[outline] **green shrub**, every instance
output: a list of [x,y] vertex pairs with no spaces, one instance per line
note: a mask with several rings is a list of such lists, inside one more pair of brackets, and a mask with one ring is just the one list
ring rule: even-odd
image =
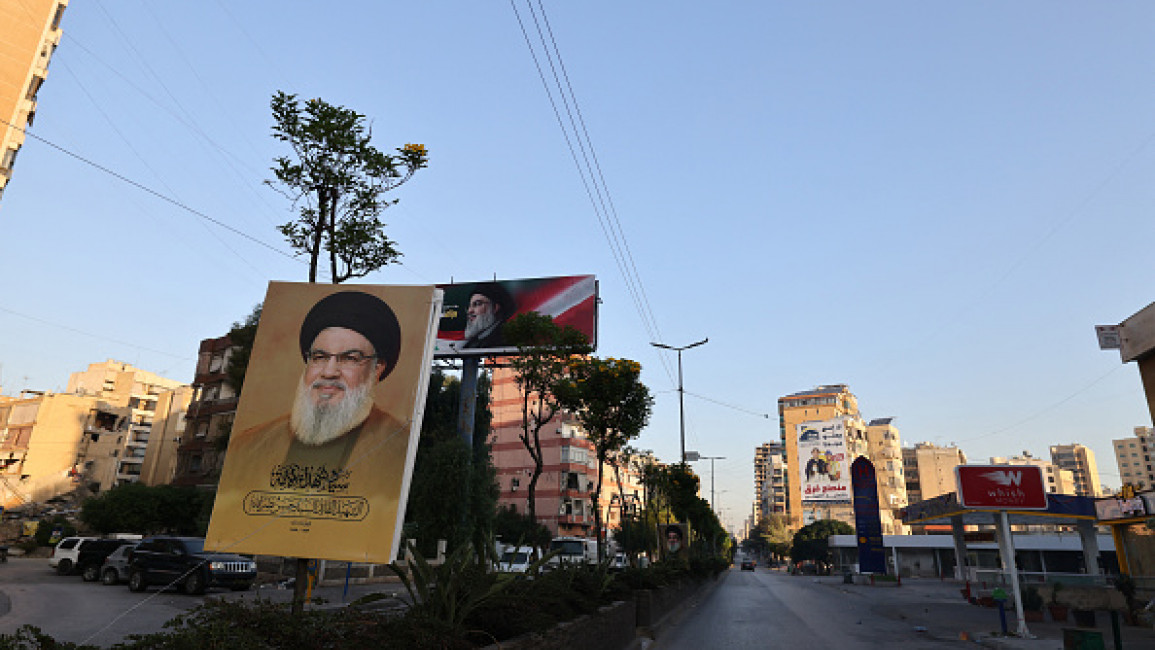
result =
[[42,519],[38,525],[34,538],[38,546],[49,546],[55,544],[50,541],[51,533],[56,528],[62,529],[61,540],[65,537],[74,536],[77,534],[77,528],[62,515],[57,515],[49,519]]
[[1028,585],[1021,588],[1021,594],[1023,609],[1029,611],[1042,611],[1044,605],[1044,601],[1037,588],[1033,586]]

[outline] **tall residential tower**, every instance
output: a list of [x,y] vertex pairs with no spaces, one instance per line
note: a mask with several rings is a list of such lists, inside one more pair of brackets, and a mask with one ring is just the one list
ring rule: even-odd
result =
[[37,105],[37,94],[48,74],[49,61],[61,37],[60,22],[69,0],[20,0],[0,3],[0,102],[0,198],[12,173],[17,154],[25,139],[24,129],[33,123]]

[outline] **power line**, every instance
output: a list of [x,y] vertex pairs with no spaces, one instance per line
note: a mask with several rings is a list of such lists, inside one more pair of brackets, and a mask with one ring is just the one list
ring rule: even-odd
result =
[[1108,372],[1100,376],[1075,392],[1060,400],[1022,419],[1015,423],[992,432],[969,438],[958,440],[958,443],[967,442],[986,438],[1006,432],[1035,419],[1049,412],[1085,392],[1100,382],[1126,366],[1120,364]]
[[216,225],[287,258],[303,263],[299,258],[222,222],[204,213],[199,211],[108,168],[9,122],[5,118],[0,118],[0,122],[21,131],[26,135],[117,179]]
[[754,411],[738,406],[724,402],[698,394],[686,390],[685,393],[711,403],[754,416],[766,419],[770,419],[770,415],[767,413],[762,413]]
[[[582,119],[576,96],[565,72],[561,54],[548,23],[544,8],[539,1],[536,11],[530,0],[527,3],[543,55],[549,65],[556,89],[549,82],[529,33],[514,0],[509,1],[570,154],[616,265],[645,330],[653,340],[662,340],[651,310],[618,219],[615,212],[611,215],[612,203],[594,152],[592,141]],[[669,379],[673,382],[673,374],[665,355],[658,355]],[[554,95],[555,91],[560,99],[565,115],[565,119]],[[549,31],[548,43],[545,31]],[[537,19],[540,11],[542,20]],[[546,30],[541,29],[544,21]]]
[[0,306],[0,312],[4,312],[19,317],[91,337],[149,352],[185,361],[191,360],[195,360],[195,357],[182,356],[150,348],[125,341],[92,333],[69,326],[56,323],[34,316],[22,313]]

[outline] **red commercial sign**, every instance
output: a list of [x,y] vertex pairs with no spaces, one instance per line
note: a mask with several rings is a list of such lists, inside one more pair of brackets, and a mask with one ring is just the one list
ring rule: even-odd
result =
[[1041,467],[1033,465],[960,465],[956,467],[959,502],[964,508],[982,508],[1008,510],[1045,510],[1048,506]]

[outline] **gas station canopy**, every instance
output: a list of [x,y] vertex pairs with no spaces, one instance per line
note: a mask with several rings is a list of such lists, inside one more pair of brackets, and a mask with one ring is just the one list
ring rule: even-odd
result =
[[[903,513],[903,522],[907,525],[936,524],[951,524],[954,517],[962,517],[963,525],[989,525],[993,523],[992,516],[1000,510],[985,508],[965,508],[960,504],[956,493],[953,492],[909,505]],[[1007,510],[1010,525],[1075,525],[1082,521],[1094,523],[1096,516],[1093,499],[1074,495],[1047,494],[1047,510]]]

